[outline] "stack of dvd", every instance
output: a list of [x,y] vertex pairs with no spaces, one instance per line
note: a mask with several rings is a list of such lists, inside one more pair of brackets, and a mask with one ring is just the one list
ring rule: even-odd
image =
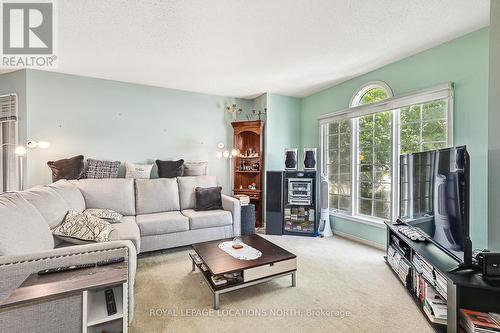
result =
[[436,276],[435,283],[436,289],[446,300],[447,296],[447,279],[439,272],[435,270],[435,278]]
[[389,264],[396,273],[402,282],[406,285],[408,276],[410,269],[410,264],[408,260],[391,244],[388,250],[388,255],[387,259]]

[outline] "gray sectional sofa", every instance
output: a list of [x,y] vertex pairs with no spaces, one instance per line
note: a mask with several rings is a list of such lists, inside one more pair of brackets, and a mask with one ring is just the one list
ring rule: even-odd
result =
[[[222,195],[223,209],[210,211],[195,211],[195,188],[216,186],[216,178],[211,176],[195,176],[189,177],[146,179],[87,179],[67,181],[63,180],[49,185],[36,187],[22,192],[0,194],[0,222],[2,229],[0,236],[0,302],[8,297],[24,280],[28,275],[43,269],[92,262],[122,256],[128,261],[129,273],[129,320],[133,318],[133,296],[137,253],[189,245],[199,242],[236,236],[240,234],[240,208],[239,201],[229,196]],[[60,224],[69,210],[80,212],[89,208],[105,208],[114,210],[124,216],[121,222],[113,224],[113,231],[109,234],[110,242],[75,245],[60,241],[52,236],[51,229]]]

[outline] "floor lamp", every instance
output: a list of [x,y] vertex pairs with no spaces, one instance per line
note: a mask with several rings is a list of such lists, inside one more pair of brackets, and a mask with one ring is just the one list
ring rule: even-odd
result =
[[217,147],[220,149],[217,153],[216,155],[217,159],[221,159],[224,158],[228,160],[229,162],[229,167],[228,171],[229,177],[229,182],[228,186],[230,187],[230,194],[232,190],[231,187],[232,161],[232,159],[240,154],[240,151],[236,149],[231,149],[231,151],[227,150],[222,150],[226,147],[223,143],[219,143]]
[[23,184],[24,186],[23,177],[24,179],[23,172],[23,168],[24,158],[27,153],[26,147],[22,146],[17,146],[15,149],[15,153],[18,157],[18,175],[19,173],[18,182],[18,188],[21,192],[24,188]]
[[14,146],[16,147],[14,151],[15,154],[18,158],[18,175],[19,173],[18,182],[18,190],[21,191],[24,189],[24,172],[23,168],[24,164],[24,159],[27,153],[26,147],[32,149],[37,148],[45,149],[49,147],[50,143],[43,141],[38,141],[30,140],[26,142],[26,146],[13,144],[11,143],[7,143],[0,145],[0,148],[7,146]]

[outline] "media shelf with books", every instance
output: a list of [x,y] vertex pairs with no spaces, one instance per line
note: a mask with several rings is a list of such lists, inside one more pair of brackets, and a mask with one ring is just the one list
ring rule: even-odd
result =
[[[428,320],[430,324],[436,332],[455,333],[459,332],[474,333],[485,333],[500,332],[495,326],[486,328],[477,325],[480,321],[496,320],[498,323],[498,313],[500,313],[500,281],[484,279],[481,273],[471,270],[456,272],[449,272],[458,266],[458,262],[431,242],[427,241],[423,242],[414,241],[402,234],[398,228],[402,225],[387,223],[387,251],[386,260],[393,273],[411,296],[419,310]],[[464,319],[464,311],[470,311],[476,315],[471,317],[476,321],[476,327],[470,325],[471,318]]]
[[392,232],[389,227],[387,252],[386,261],[390,267],[412,297],[417,307],[428,320],[430,324],[436,332],[447,332],[447,323],[448,319],[447,310],[447,294],[446,287],[447,283],[442,281],[447,278],[424,257],[415,251],[406,241],[402,235]]
[[435,283],[429,281],[434,281],[434,268],[417,254],[412,252],[410,247],[397,237],[393,235],[387,251],[386,261],[396,275],[413,297],[413,299],[418,307],[426,316],[436,331],[441,332],[446,332],[447,318],[447,310],[446,297],[443,297],[434,287]]
[[420,254],[413,249],[400,234],[390,232],[389,244],[387,252],[387,261],[400,280],[401,280],[412,297],[419,310],[426,316],[429,322],[436,332],[447,332],[447,303],[446,278],[433,264]]

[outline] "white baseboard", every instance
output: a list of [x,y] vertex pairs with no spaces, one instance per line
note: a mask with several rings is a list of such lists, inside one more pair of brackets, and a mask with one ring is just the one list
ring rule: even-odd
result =
[[382,250],[386,251],[386,246],[382,244],[381,244],[368,240],[346,233],[339,231],[338,231],[334,229],[333,231],[334,235],[335,235],[366,245]]

